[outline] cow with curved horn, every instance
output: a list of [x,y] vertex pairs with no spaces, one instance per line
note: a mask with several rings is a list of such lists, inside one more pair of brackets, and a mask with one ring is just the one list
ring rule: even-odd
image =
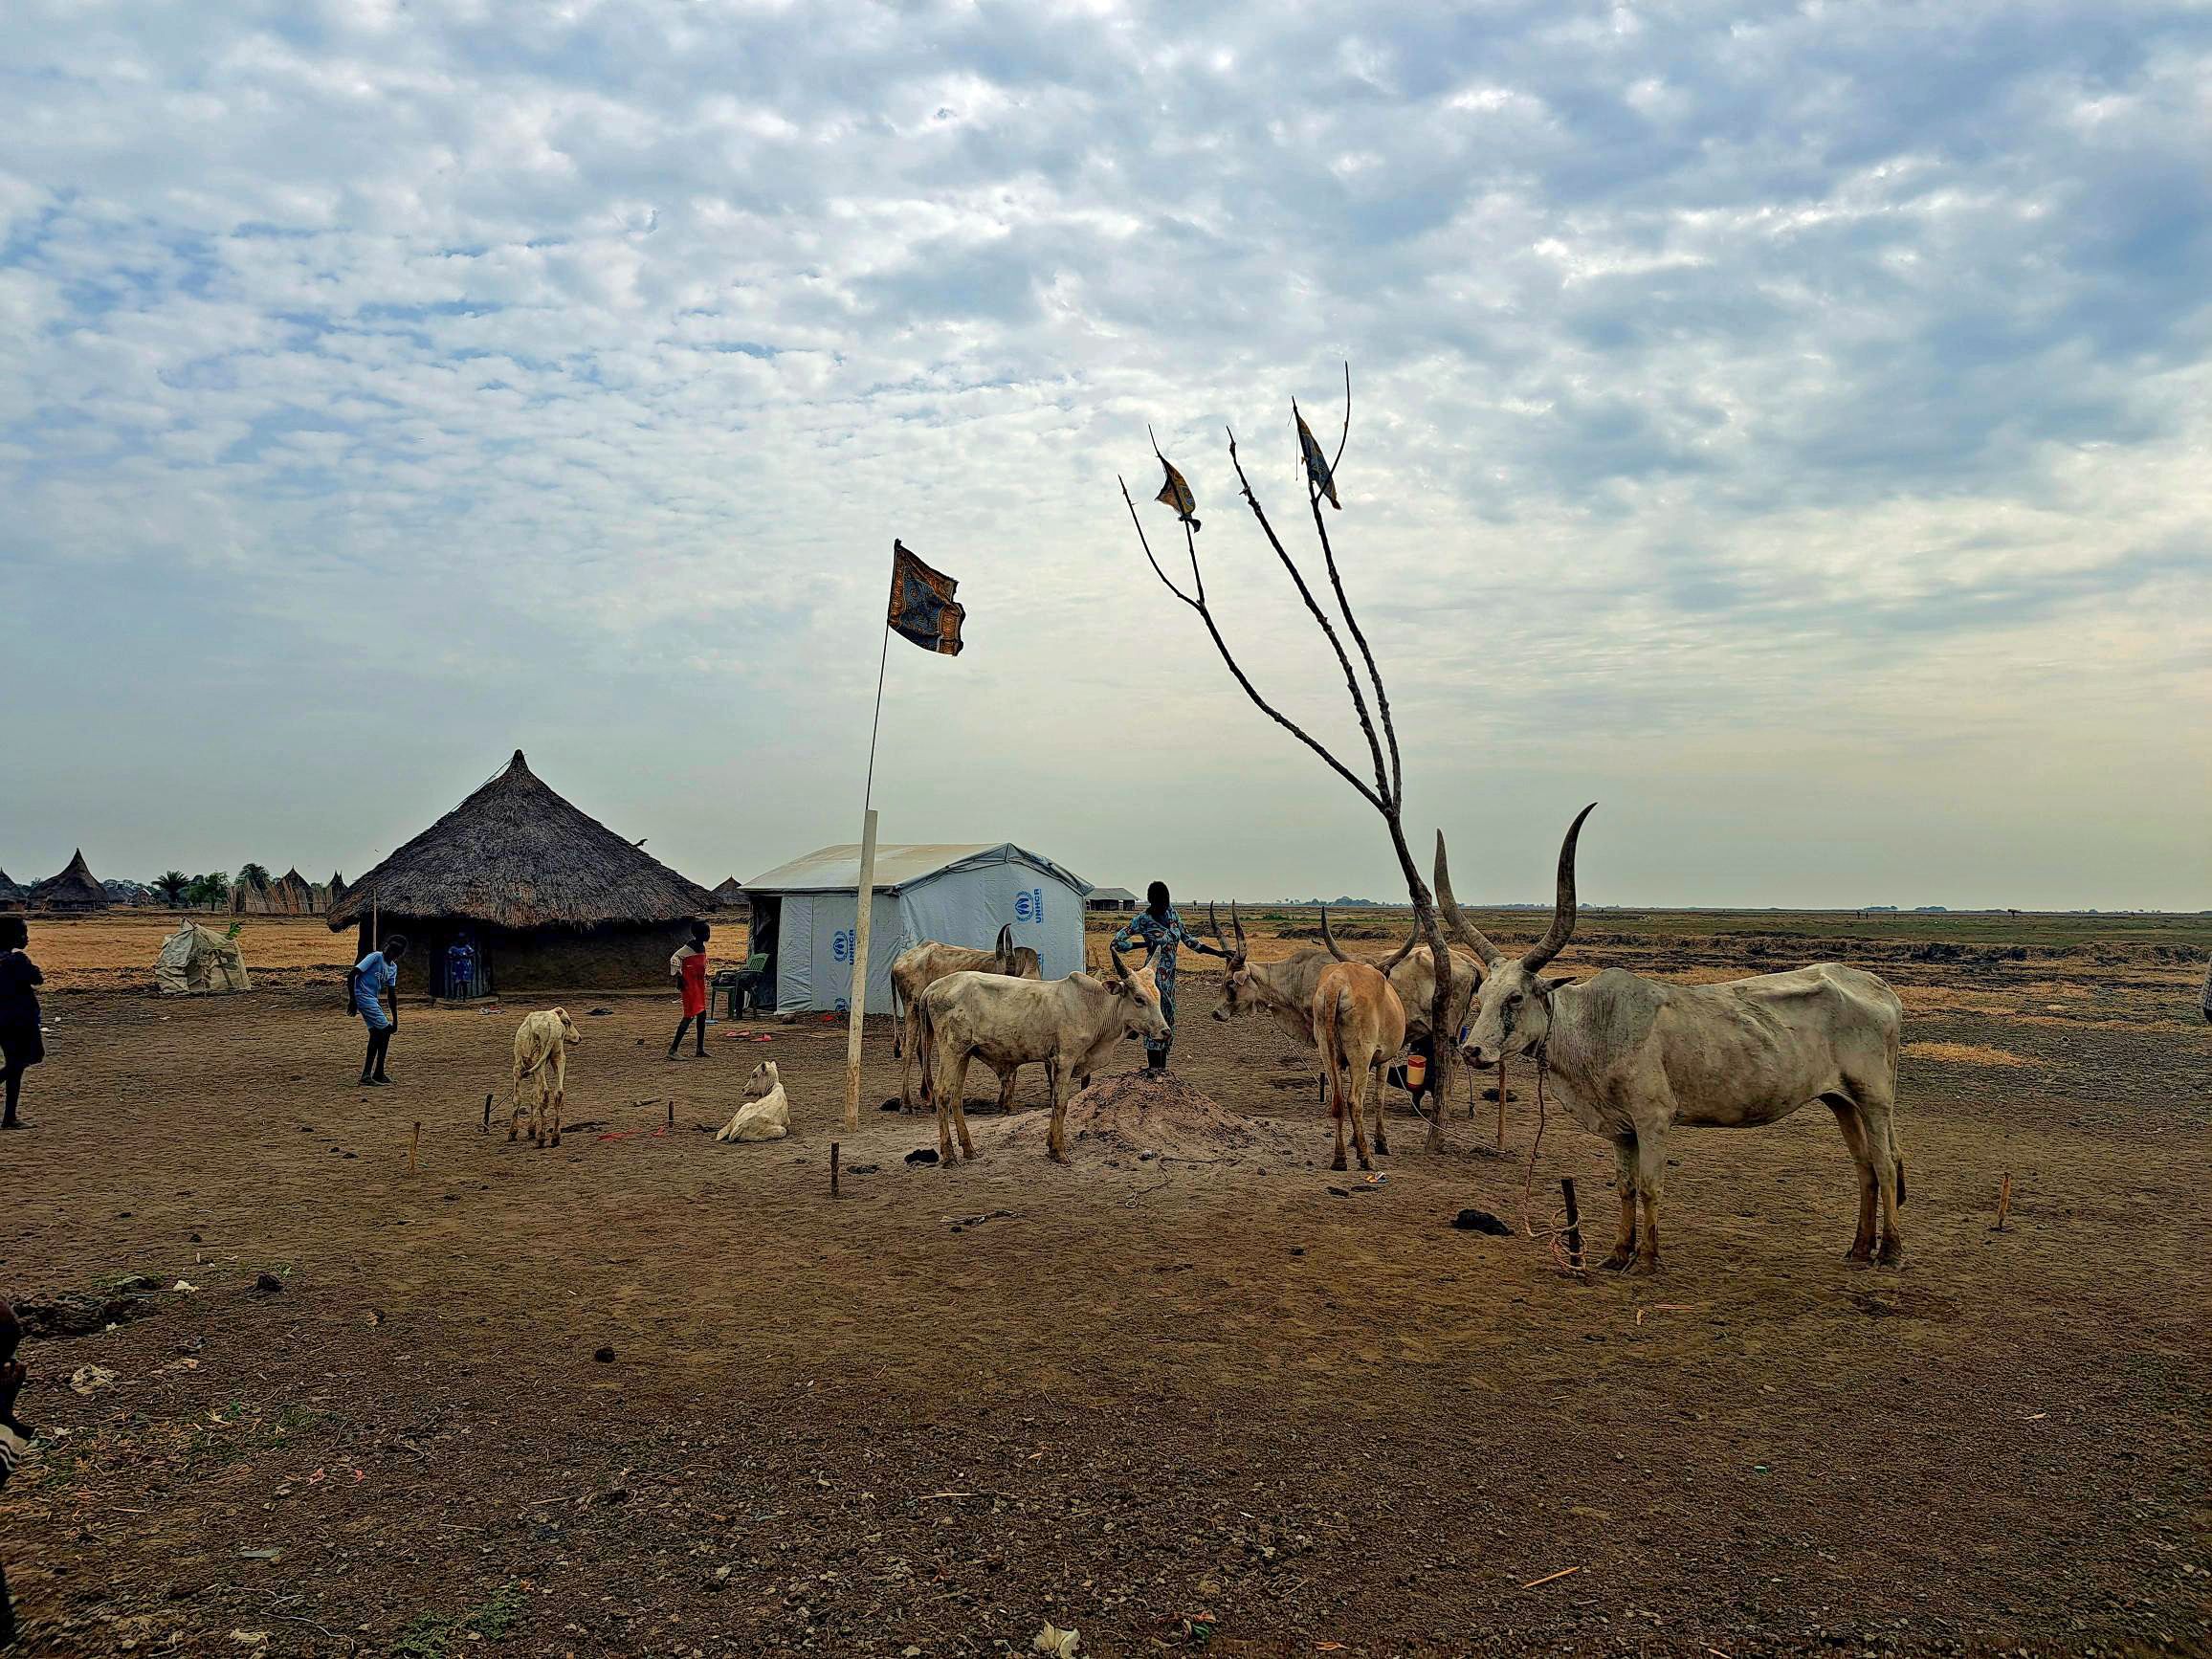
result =
[[1864,1262],[1877,1255],[1884,1264],[1897,1261],[1903,1249],[1895,1213],[1905,1199],[1905,1162],[1894,1121],[1902,1003],[1880,978],[1841,964],[1825,963],[1712,985],[1678,985],[1609,968],[1577,984],[1542,973],[1573,936],[1577,914],[1575,868],[1579,833],[1594,804],[1577,815],[1561,845],[1553,920],[1541,941],[1517,958],[1509,957],[1460,912],[1450,888],[1443,835],[1438,835],[1434,874],[1439,907],[1450,932],[1487,965],[1461,1052],[1478,1069],[1510,1054],[1536,1056],[1581,1125],[1614,1142],[1621,1227],[1608,1269],[1659,1266],[1658,1217],[1669,1134],[1673,1126],[1755,1127],[1776,1122],[1815,1098],[1831,1108],[1860,1175],[1859,1223],[1847,1259]]
[[[912,1073],[917,1049],[918,1016],[916,1011],[920,994],[936,982],[955,972],[973,971],[1029,980],[1042,980],[1041,958],[1033,947],[1014,943],[1011,923],[1002,924],[992,949],[986,951],[926,940],[898,954],[891,969],[895,1057],[901,1059],[900,1107],[913,1111]],[[929,1077],[926,1066],[922,1069],[923,1105],[929,1104]]]
[[1001,1078],[1003,1108],[1010,1097],[1012,1076],[1021,1064],[1044,1064],[1051,1110],[1047,1150],[1054,1161],[1069,1162],[1065,1131],[1064,1078],[1085,1084],[1113,1045],[1130,1034],[1157,1044],[1168,1031],[1150,956],[1134,969],[1108,946],[1115,972],[1104,979],[1084,972],[1043,983],[972,971],[951,974],[924,990],[918,1002],[919,1053],[937,1110],[940,1159],[950,1164],[955,1129],[962,1153],[971,1161],[976,1157],[964,1116],[964,1083],[970,1060],[980,1059]]
[[[1360,961],[1342,952],[1330,928],[1326,906],[1320,914],[1325,949],[1305,948],[1280,962],[1252,963],[1236,904],[1232,901],[1233,948],[1223,937],[1212,906],[1208,907],[1209,927],[1228,955],[1223,1002],[1214,1011],[1214,1019],[1226,1022],[1253,1011],[1271,1013],[1287,1031],[1311,1047],[1316,1041],[1309,1023],[1312,1000],[1321,977],[1334,962]],[[1389,957],[1367,960],[1367,964],[1385,974],[1405,1010],[1407,1039],[1417,1043],[1427,1040],[1435,987],[1434,958],[1427,945],[1418,943],[1418,922],[1411,938]],[[1450,1008],[1455,1030],[1479,978],[1475,963],[1454,951]]]

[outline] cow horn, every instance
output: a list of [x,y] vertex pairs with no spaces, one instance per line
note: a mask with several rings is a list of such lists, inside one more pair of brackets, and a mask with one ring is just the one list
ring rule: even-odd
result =
[[1336,941],[1330,926],[1327,906],[1320,906],[1320,925],[1323,941],[1330,954],[1338,962],[1345,962],[1349,961]]
[[1486,965],[1493,967],[1503,960],[1504,953],[1465,918],[1456,903],[1449,881],[1444,835],[1440,830],[1437,836],[1434,874],[1437,902],[1447,925],[1462,943],[1474,951]]
[[1563,840],[1559,861],[1554,918],[1546,935],[1522,960],[1523,966],[1532,972],[1539,969],[1557,956],[1571,939],[1577,921],[1577,902],[1575,863],[1580,829],[1597,803],[1591,803],[1577,815]]
[[1421,927],[1417,917],[1408,938],[1395,953],[1377,965],[1386,977],[1407,959],[1421,936]]
[[1224,955],[1229,962],[1232,970],[1240,963],[1242,953],[1230,948],[1219,926],[1217,909],[1213,901],[1209,901],[1207,909],[1208,926],[1216,944],[1220,946]]
[[1237,902],[1232,899],[1232,924],[1236,937],[1236,956],[1240,963],[1249,956],[1249,948],[1245,931],[1242,926]]

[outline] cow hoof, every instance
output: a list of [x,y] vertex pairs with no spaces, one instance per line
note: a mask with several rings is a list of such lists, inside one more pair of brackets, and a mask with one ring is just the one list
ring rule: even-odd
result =
[[1661,1271],[1658,1257],[1639,1257],[1635,1272],[1642,1276],[1657,1276]]
[[1374,1152],[1377,1157],[1389,1156],[1389,1149],[1385,1141],[1379,1139],[1374,1143]]
[[1623,1272],[1637,1259],[1631,1252],[1616,1250],[1601,1264],[1602,1271],[1612,1272]]
[[1865,1265],[1871,1261],[1872,1253],[1870,1247],[1863,1244],[1853,1246],[1847,1253],[1844,1259],[1848,1263]]
[[1331,1168],[1333,1172],[1344,1172],[1348,1167],[1346,1160],[1342,1156],[1338,1156],[1332,1163]]
[[549,1144],[551,1148],[558,1148],[561,1144],[561,1140],[558,1135],[551,1139]]
[[1885,1266],[1894,1266],[1900,1262],[1903,1252],[1903,1246],[1896,1240],[1885,1240],[1880,1246],[1877,1255],[1878,1262]]

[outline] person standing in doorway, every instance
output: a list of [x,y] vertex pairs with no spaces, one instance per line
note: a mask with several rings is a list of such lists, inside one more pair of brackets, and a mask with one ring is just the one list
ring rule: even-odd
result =
[[[367,1044],[360,1082],[363,1087],[394,1084],[386,1068],[386,1058],[396,1028],[398,965],[409,948],[406,936],[394,934],[386,940],[381,950],[371,950],[348,973],[349,1005],[367,1027]],[[388,1014],[383,1004],[388,1000]]]
[[0,917],[0,1078],[4,1078],[4,1116],[0,1116],[0,1129],[14,1130],[27,1127],[17,1114],[24,1073],[44,1059],[40,1006],[35,989],[43,981],[42,973],[25,953],[29,932],[22,917]]
[[1118,951],[1140,941],[1153,952],[1153,966],[1163,1015],[1170,1029],[1167,1040],[1146,1046],[1147,1071],[1156,1074],[1165,1072],[1174,1037],[1175,1012],[1175,983],[1178,946],[1185,945],[1203,955],[1223,956],[1228,954],[1186,931],[1170,904],[1166,884],[1154,880],[1147,889],[1147,906],[1115,935],[1113,945]]
[[708,1021],[707,943],[711,934],[710,924],[701,919],[692,923],[692,938],[670,958],[670,974],[679,984],[682,1016],[669,1049],[667,1059],[677,1059],[686,1032],[697,1023],[696,1057],[708,1057],[704,1031]]

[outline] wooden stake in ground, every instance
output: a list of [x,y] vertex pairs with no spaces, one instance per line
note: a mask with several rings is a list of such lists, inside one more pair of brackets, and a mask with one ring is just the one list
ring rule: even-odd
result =
[[862,1047],[871,937],[877,813],[872,807],[866,810],[856,904],[853,971],[851,984],[844,1127],[850,1132],[856,1132],[859,1122]]
[[1562,1177],[1561,1183],[1566,1224],[1564,1234],[1570,1267],[1579,1278],[1584,1273],[1583,1247],[1580,1228],[1579,1206],[1573,1179]]
[[410,1139],[408,1169],[410,1175],[417,1171],[419,1143],[421,1125],[420,1119],[413,1123]]
[[833,1199],[840,1197],[839,1183],[840,1170],[840,1146],[838,1142],[832,1141],[830,1148],[830,1191]]
[[2008,1171],[2002,1176],[1999,1191],[1997,1220],[1994,1231],[2002,1232],[2008,1230],[2007,1224],[2011,1192],[2011,1178]]
[[668,1128],[673,1129],[674,1121],[674,1100],[671,1096],[666,1103],[666,1123]]
[[487,1092],[484,1100],[480,1132],[488,1132],[493,1099],[492,1092]]

